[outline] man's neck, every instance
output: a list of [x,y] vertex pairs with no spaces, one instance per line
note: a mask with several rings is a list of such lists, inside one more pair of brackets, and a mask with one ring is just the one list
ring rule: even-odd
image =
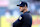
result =
[[28,9],[26,9],[22,12],[24,13],[28,11]]

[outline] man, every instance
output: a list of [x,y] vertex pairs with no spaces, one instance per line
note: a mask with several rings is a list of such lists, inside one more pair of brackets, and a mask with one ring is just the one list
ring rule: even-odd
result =
[[19,6],[21,12],[23,12],[23,13],[18,19],[18,20],[13,23],[13,27],[31,27],[32,23],[32,19],[31,15],[28,10],[28,8],[27,10],[28,6],[27,3],[22,1],[19,5],[16,6]]

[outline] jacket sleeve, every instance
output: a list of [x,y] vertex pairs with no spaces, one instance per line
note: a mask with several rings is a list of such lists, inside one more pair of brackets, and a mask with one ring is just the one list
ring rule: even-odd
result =
[[28,14],[23,16],[24,17],[24,21],[22,25],[22,27],[31,27],[32,23],[32,17]]
[[19,20],[19,19],[13,23],[13,27],[19,27],[19,26],[21,23]]
[[22,15],[20,16],[19,16],[18,20],[13,23],[13,27],[20,27],[22,24],[22,17],[24,15]]

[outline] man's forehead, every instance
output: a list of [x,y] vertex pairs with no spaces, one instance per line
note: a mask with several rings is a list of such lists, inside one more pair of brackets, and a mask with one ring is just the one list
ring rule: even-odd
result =
[[20,5],[20,7],[21,7],[21,6]]

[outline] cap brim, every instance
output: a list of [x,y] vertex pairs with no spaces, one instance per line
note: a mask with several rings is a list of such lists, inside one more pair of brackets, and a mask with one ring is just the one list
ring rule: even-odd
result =
[[25,6],[20,5],[16,5],[19,6],[23,7]]
[[16,5],[19,6],[21,5]]

